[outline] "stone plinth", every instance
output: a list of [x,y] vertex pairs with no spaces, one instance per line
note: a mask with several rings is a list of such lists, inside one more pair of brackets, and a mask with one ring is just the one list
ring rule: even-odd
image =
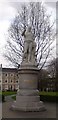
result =
[[38,75],[38,69],[24,68],[26,69],[23,68],[19,70],[19,81],[20,89],[37,89],[37,85]]
[[38,92],[37,87],[38,83],[37,85],[38,77],[38,71],[39,73],[38,68],[33,68],[35,67],[31,68],[27,67],[28,68],[23,67],[21,68],[20,68],[18,73],[19,75],[19,83],[20,89],[17,91],[16,100],[13,104],[12,107],[12,109],[22,111],[40,111],[45,110],[45,107],[42,101],[40,101],[39,90]]
[[41,111],[45,110],[45,108],[42,101],[40,101],[40,97],[38,96],[18,96],[17,94],[16,99],[16,100],[12,106],[13,111],[14,110],[25,111]]
[[19,79],[19,88],[20,88],[17,93],[16,100],[12,106],[12,109],[26,111],[38,111],[45,110],[45,108],[42,101],[40,101],[39,92],[37,89],[38,81],[38,75],[39,69],[37,67],[37,57],[35,53],[36,53],[36,48],[35,37],[33,33],[32,32],[31,27],[29,27],[26,31],[26,33],[24,35],[25,39],[24,40],[24,52],[22,60],[22,62],[18,71]]

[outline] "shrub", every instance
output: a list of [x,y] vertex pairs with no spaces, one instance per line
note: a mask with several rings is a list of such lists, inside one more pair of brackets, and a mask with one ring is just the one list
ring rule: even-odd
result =
[[54,102],[58,102],[58,96],[54,96],[44,95],[40,95],[40,99],[41,101]]
[[43,92],[39,92],[40,98],[40,100],[50,102],[58,102],[58,92],[49,92],[41,91]]

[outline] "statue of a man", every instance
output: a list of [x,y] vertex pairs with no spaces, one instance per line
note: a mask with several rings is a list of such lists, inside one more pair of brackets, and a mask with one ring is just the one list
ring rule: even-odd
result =
[[31,62],[32,56],[32,51],[34,39],[35,39],[34,36],[31,31],[31,27],[28,27],[28,28],[25,33],[24,38],[25,38],[24,45],[24,58],[25,58],[27,62]]

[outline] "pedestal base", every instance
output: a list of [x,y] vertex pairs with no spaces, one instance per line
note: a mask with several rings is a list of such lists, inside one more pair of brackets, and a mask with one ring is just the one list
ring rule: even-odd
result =
[[32,68],[27,66],[20,68],[18,72],[19,76],[19,86],[20,88],[17,92],[16,101],[13,103],[12,108],[13,110],[26,111],[40,111],[45,110],[45,107],[42,101],[40,101],[39,91],[37,90],[38,78],[38,73],[39,71],[37,67],[36,68]]
[[16,98],[16,102],[15,100],[12,106],[12,110],[26,111],[41,111],[45,110],[45,107],[42,101],[40,101],[40,96],[28,96],[30,95],[26,96],[21,96],[17,95]]

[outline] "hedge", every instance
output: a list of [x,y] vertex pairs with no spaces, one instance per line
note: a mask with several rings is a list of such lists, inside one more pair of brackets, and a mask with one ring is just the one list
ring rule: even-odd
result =
[[2,95],[7,96],[12,95],[18,93],[15,91],[4,91],[3,90]]
[[54,96],[44,95],[40,95],[40,100],[44,101],[45,103],[45,101],[50,102],[58,102],[58,96]]
[[[55,96],[41,95],[40,96],[40,100],[44,102],[57,102],[58,104],[58,96],[55,97]],[[12,96],[13,99],[16,100],[16,96]]]
[[58,92],[46,92],[42,91],[44,92],[39,92],[40,98],[40,100],[50,102],[58,102]]
[[5,96],[4,95],[0,95],[0,102],[5,102]]
[[[46,102],[58,102],[58,91],[57,93],[55,92],[39,92],[40,98],[41,101]],[[11,97],[14,98],[12,99],[16,100],[16,96],[15,95]]]

